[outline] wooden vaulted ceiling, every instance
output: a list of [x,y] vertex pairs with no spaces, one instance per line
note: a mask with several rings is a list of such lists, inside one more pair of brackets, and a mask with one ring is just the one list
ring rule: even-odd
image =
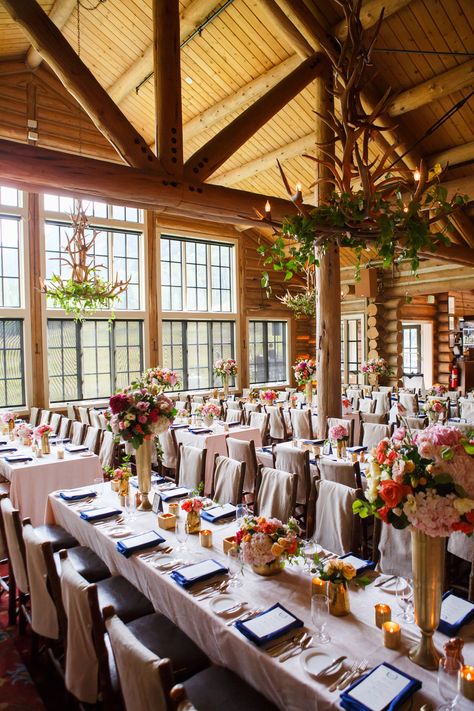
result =
[[[420,155],[430,163],[450,164],[446,179],[460,181],[463,186],[473,184],[469,194],[474,195],[474,101],[472,97],[430,136],[424,134],[458,102],[471,94],[474,84],[474,3],[470,0],[364,0],[362,18],[369,25],[373,24],[384,6],[386,16],[377,46],[374,64],[377,72],[369,93],[380,97],[389,85],[396,93],[391,112],[396,135],[409,150],[406,160],[411,169]],[[341,10],[335,0],[226,0],[182,0],[181,5],[181,65],[185,160],[318,47],[314,34],[293,9],[304,4],[329,31],[339,37],[344,33]],[[80,0],[80,57],[150,146],[154,145],[155,126],[151,48],[152,39],[151,0]],[[301,182],[306,196],[314,177],[313,164],[302,156],[318,141],[314,131],[314,90],[311,83],[239,148],[210,178],[207,182],[279,197],[286,197],[275,161],[280,156],[290,182]],[[21,27],[10,18],[0,2],[0,65],[26,61],[32,67],[38,64]],[[54,3],[39,0],[43,9],[54,17],[72,48],[78,49],[77,0],[58,0]],[[474,227],[468,209],[454,223],[453,242],[474,248]],[[97,157],[119,159],[97,143]],[[11,137],[0,113],[0,137]],[[196,35],[194,30],[211,16],[211,21]],[[346,253],[342,264],[351,262]],[[40,123],[38,145],[42,145]],[[0,106],[2,82],[0,75]]]

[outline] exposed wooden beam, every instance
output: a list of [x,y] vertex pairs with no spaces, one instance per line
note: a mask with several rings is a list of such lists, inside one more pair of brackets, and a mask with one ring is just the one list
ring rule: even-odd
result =
[[[140,59],[136,60],[107,90],[110,97],[118,104],[132,91],[149,75],[153,72],[153,41],[144,51]],[[192,0],[191,2],[181,15],[180,20],[180,43],[182,43],[207,17],[217,5],[217,0]]]
[[446,165],[453,166],[474,161],[474,141],[472,141],[440,152],[429,156],[425,159],[428,165],[431,167],[438,163],[445,167]]
[[222,130],[192,156],[188,160],[185,165],[185,170],[187,174],[203,181],[213,174],[229,157],[318,75],[325,65],[326,61],[322,54],[316,54],[306,60],[288,76],[283,79]]
[[468,247],[458,246],[452,246],[448,247],[443,245],[438,245],[435,251],[420,250],[419,255],[440,261],[461,264],[468,266],[474,267],[474,250]]
[[11,17],[20,24],[31,42],[49,65],[69,92],[79,103],[97,127],[112,144],[123,159],[133,167],[155,168],[159,163],[142,138],[110,98],[90,71],[77,55],[62,34],[35,0],[30,0],[27,4],[22,0],[2,0],[5,8]]
[[388,110],[389,116],[394,117],[409,112],[444,97],[473,84],[474,82],[474,58],[464,63],[446,71],[399,94],[391,103]]
[[[62,29],[77,6],[77,0],[56,0],[49,14],[50,20],[60,29]],[[28,50],[25,60],[26,65],[30,69],[35,69],[40,65],[43,60],[43,58],[39,52],[32,46]]]
[[183,168],[183,139],[182,124],[181,79],[179,20],[179,0],[153,0],[152,5],[154,36],[154,75],[155,117],[156,133],[155,137],[156,151],[164,171],[170,175],[181,175]]
[[279,7],[291,18],[294,15],[296,21],[301,24],[302,28],[309,37],[318,45],[327,52],[329,56],[336,58],[338,53],[338,44],[335,40],[331,30],[322,24],[320,20],[311,12],[303,0],[278,0]]
[[[396,13],[404,7],[410,4],[411,0],[366,0],[362,5],[360,14],[360,18],[363,28],[367,29],[374,25],[378,21],[382,8],[384,11],[384,19]],[[334,35],[341,40],[345,39],[347,35],[347,24],[344,18],[333,29]]]
[[467,246],[473,249],[474,247],[474,224],[471,218],[460,209],[451,214],[449,219],[462,237]]
[[282,34],[286,41],[289,41],[294,50],[300,57],[304,59],[312,55],[314,51],[311,46],[274,0],[259,0],[259,9],[263,11],[275,27],[276,31]]

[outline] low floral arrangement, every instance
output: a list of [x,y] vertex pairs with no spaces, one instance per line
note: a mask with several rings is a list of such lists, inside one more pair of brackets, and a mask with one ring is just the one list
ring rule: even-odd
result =
[[238,369],[237,362],[233,359],[230,358],[226,359],[218,359],[214,364],[214,370],[215,374],[223,378],[233,377],[233,376],[237,375]]
[[295,379],[298,385],[304,385],[312,380],[315,375],[317,370],[316,361],[312,359],[299,359],[292,367],[294,373]]
[[269,389],[260,392],[260,400],[267,404],[273,405],[274,401],[278,398],[278,393],[273,390]]
[[161,391],[173,389],[179,387],[181,384],[178,374],[171,369],[158,367],[147,369],[140,380],[149,388],[157,387]]
[[15,433],[18,438],[23,440],[24,439],[29,439],[33,437],[34,431],[30,425],[26,423],[19,423],[15,429]]
[[364,374],[374,374],[380,376],[389,376],[393,374],[393,372],[384,358],[379,357],[366,360],[362,363],[360,372]]
[[446,415],[448,404],[447,402],[436,398],[433,398],[428,400],[423,406],[424,411],[429,414]]
[[263,566],[271,563],[281,556],[290,559],[301,555],[302,543],[300,537],[300,529],[295,519],[291,517],[286,525],[276,518],[268,519],[262,517],[245,516],[241,527],[235,534],[236,545],[242,552],[244,563],[255,566]]
[[204,417],[219,417],[221,413],[221,408],[217,405],[213,403],[207,403],[202,406],[201,412]]
[[203,407],[205,406],[201,403],[195,405],[192,413],[194,415],[199,415],[199,417],[202,413]]
[[334,441],[344,441],[348,439],[348,431],[342,424],[337,424],[329,428],[328,435],[329,440]]
[[121,439],[130,442],[135,449],[142,445],[145,440],[149,440],[157,434],[166,430],[173,421],[176,413],[173,401],[161,393],[157,395],[138,381],[120,391],[109,399],[109,409],[104,413],[108,423],[108,429],[114,433],[117,441]]
[[186,408],[180,408],[177,412],[177,416],[181,417],[182,418],[184,417],[188,417],[190,413],[188,411]]
[[446,537],[456,530],[469,534],[474,531],[474,442],[467,439],[460,430],[435,424],[412,433],[407,426],[399,427],[389,439],[383,439],[371,454],[371,465],[367,474],[368,486],[365,492],[365,500],[354,502],[353,511],[364,518],[372,514],[401,530],[410,525],[429,536],[436,537]]
[[1,414],[1,418],[3,423],[5,424],[9,424],[10,422],[14,422],[15,418],[14,412],[8,411]]
[[448,387],[444,385],[437,383],[435,383],[430,390],[428,390],[426,394],[429,396],[440,397],[445,396],[448,392]]
[[317,554],[314,558],[315,567],[310,569],[312,573],[316,573],[321,580],[328,581],[337,584],[341,584],[347,587],[348,582],[356,577],[356,569],[352,564],[347,563],[343,560],[335,558],[328,561],[322,561]]
[[53,432],[52,428],[48,425],[44,424],[37,427],[34,431],[35,436],[38,437],[48,436]]
[[259,389],[257,388],[252,388],[249,392],[249,393],[248,397],[250,401],[258,400],[259,398]]
[[204,505],[203,500],[199,497],[189,498],[184,500],[181,505],[181,509],[188,513],[192,512],[199,513],[203,509]]

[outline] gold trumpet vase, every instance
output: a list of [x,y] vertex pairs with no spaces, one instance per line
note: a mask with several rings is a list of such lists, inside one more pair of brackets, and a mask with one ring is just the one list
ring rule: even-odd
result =
[[344,616],[350,614],[350,608],[349,591],[347,587],[344,583],[336,583],[329,581],[328,586],[329,608],[330,613],[334,616]]
[[229,385],[228,378],[227,374],[222,376],[223,380],[223,387],[224,399],[227,399],[229,392]]
[[148,511],[152,510],[152,506],[148,498],[148,495],[151,490],[151,462],[153,441],[151,438],[150,440],[146,440],[136,449],[135,454],[136,465],[138,481],[138,487],[140,494],[141,502],[137,509],[143,511]]
[[428,536],[419,530],[413,529],[411,533],[412,541],[412,566],[414,589],[414,602],[415,620],[421,632],[420,642],[410,650],[408,655],[411,661],[427,669],[434,670],[438,669],[440,655],[433,643],[433,635],[439,624],[441,607],[444,576],[445,546],[445,538]]
[[305,392],[306,402],[308,406],[312,406],[313,389],[312,385],[312,381],[308,381],[305,385]]

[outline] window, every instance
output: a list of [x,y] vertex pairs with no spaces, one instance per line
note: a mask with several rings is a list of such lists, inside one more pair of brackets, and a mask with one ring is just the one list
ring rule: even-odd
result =
[[10,319],[2,318],[0,321],[0,407],[16,407],[25,405],[24,371],[23,352],[24,354],[23,341],[23,319]]
[[229,312],[233,310],[232,296],[233,246],[225,244],[164,236],[161,240],[162,309],[170,311]]
[[421,325],[402,325],[403,343],[403,369],[405,375],[421,373]]
[[19,308],[21,304],[20,265],[20,240],[21,218],[13,215],[0,214],[0,307],[12,308],[13,307]]
[[[143,212],[136,208],[122,206],[112,205],[97,201],[82,201],[84,210],[88,216],[110,220],[116,220],[122,222],[143,223]],[[75,209],[77,202],[73,198],[48,194],[44,194],[44,208],[47,212],[71,214]]]
[[287,381],[287,322],[273,321],[249,321],[249,384],[278,383]]
[[104,320],[92,319],[79,324],[69,319],[48,319],[48,355],[50,402],[65,402],[73,400],[85,400],[110,397],[110,393],[126,385],[140,375],[143,370],[142,353],[143,349],[142,332],[142,322],[137,320],[116,320],[110,323]]
[[343,382],[350,384],[357,383],[360,379],[360,371],[363,358],[363,316],[352,316],[342,318],[341,325],[341,377]]
[[[178,373],[182,381],[183,390],[207,389],[220,384],[220,380],[215,377],[213,371],[214,362],[220,358],[234,358],[234,323],[230,321],[180,321],[164,320],[162,324],[163,350],[163,362]],[[231,379],[229,384],[234,385]]]

